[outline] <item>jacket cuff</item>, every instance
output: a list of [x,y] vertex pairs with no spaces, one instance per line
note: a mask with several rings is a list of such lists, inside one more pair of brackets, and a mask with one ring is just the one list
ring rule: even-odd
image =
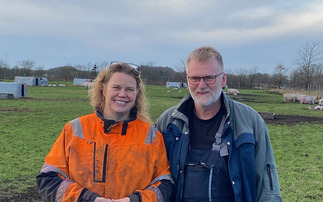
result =
[[135,194],[128,195],[129,199],[130,197],[130,202],[141,202],[142,201],[140,195],[141,194],[136,192]]
[[85,188],[84,187],[80,195],[78,200],[76,201],[81,202],[93,202],[96,198],[100,196],[100,195],[97,194],[93,192],[89,191]]

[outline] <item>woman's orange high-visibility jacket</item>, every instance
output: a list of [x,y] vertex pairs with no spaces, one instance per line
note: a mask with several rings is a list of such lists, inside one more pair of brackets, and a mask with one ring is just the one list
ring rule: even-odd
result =
[[40,194],[43,200],[48,201],[94,201],[96,197],[100,196],[109,199],[118,199],[129,196],[132,201],[169,201],[173,186],[173,183],[169,169],[169,165],[162,135],[153,126],[135,117],[131,120],[116,123],[112,121],[103,120],[102,113],[96,111],[95,113],[83,116],[73,120],[65,125],[62,132],[54,144],[46,158],[40,174],[37,177],[37,183]]

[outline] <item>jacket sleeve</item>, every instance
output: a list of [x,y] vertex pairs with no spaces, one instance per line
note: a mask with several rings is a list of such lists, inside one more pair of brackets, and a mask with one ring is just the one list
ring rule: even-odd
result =
[[57,139],[49,153],[45,159],[45,162],[41,170],[39,175],[37,175],[36,180],[39,192],[41,197],[43,201],[63,201],[67,200],[72,201],[94,201],[99,195],[95,193],[89,191],[75,182],[70,179],[69,176],[67,154],[66,145],[67,144],[65,133],[69,131],[65,126],[63,131]]
[[261,126],[256,128],[256,142],[257,142],[256,149],[255,157],[256,169],[256,177],[257,189],[256,200],[263,202],[272,202],[283,201],[280,195],[280,191],[278,175],[274,158],[274,156],[270,141],[269,136],[268,130],[263,120],[262,119],[258,121],[258,126]]
[[[41,197],[43,201],[62,201],[62,196],[61,187],[63,187],[62,183],[63,184],[66,183],[60,176],[59,178],[59,174],[55,172],[41,172],[36,178],[38,189]],[[93,202],[99,195],[95,193],[89,191],[85,188],[84,187],[81,191],[77,201],[83,202]]]
[[172,192],[174,184],[169,170],[169,165],[166,153],[166,151],[164,143],[163,138],[160,132],[156,130],[157,134],[157,135],[153,142],[153,145],[155,149],[157,155],[156,156],[156,161],[155,170],[153,178],[153,180],[147,188],[143,190],[138,190],[134,193],[139,195],[140,197],[140,201],[155,201],[160,202],[165,201],[170,201],[170,199]]

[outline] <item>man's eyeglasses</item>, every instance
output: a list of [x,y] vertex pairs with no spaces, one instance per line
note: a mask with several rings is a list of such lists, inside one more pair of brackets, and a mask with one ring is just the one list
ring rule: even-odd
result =
[[209,75],[201,77],[195,76],[191,76],[187,75],[187,78],[189,82],[190,83],[194,85],[200,84],[199,83],[202,78],[206,84],[214,84],[216,80],[216,76],[217,77],[222,74],[224,73],[222,72],[220,73],[219,73],[215,75]]

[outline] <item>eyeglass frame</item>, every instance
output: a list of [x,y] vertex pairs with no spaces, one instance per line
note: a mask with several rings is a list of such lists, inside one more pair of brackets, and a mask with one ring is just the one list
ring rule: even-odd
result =
[[[202,78],[204,82],[209,85],[212,84],[214,84],[216,82],[216,78],[225,72],[221,72],[215,75],[209,75],[205,76],[201,77],[197,76],[191,76],[187,75],[188,82],[193,85],[198,85],[200,82]],[[205,77],[212,77],[214,78],[214,82],[210,83],[211,82],[206,82],[206,81]],[[190,77],[193,78],[191,77],[197,78],[199,79],[197,83],[192,83],[190,79]]]

